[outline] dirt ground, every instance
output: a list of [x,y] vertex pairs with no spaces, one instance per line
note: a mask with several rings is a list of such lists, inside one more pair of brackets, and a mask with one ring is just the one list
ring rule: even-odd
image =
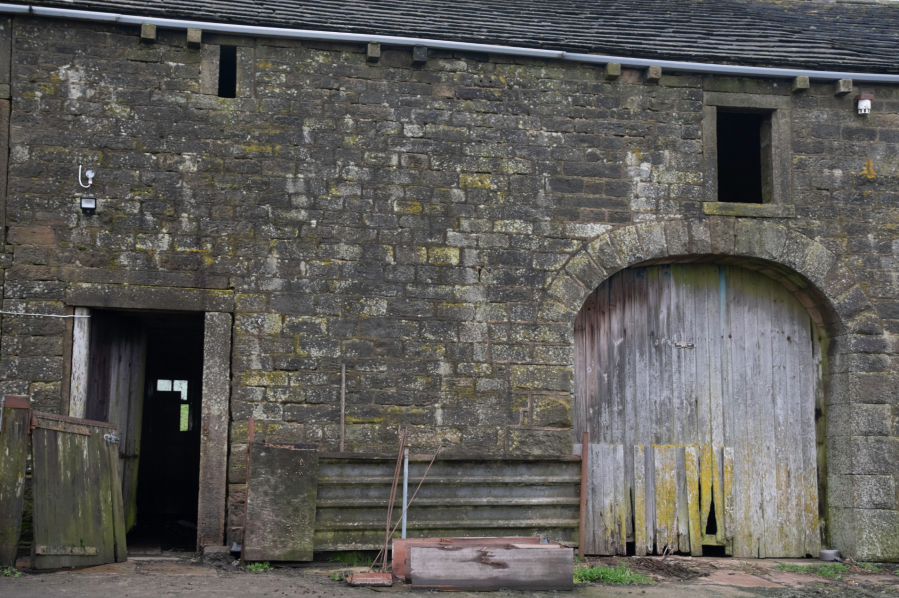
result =
[[[314,563],[297,567],[276,567],[273,571],[258,573],[243,571],[230,560],[204,564],[195,558],[156,558],[132,558],[129,562],[77,570],[35,574],[24,572],[18,578],[0,577],[0,595],[21,598],[37,598],[47,596],[66,596],[76,598],[137,598],[165,596],[180,596],[226,598],[300,596],[308,598],[357,597],[374,597],[374,593],[397,594],[411,591],[409,587],[398,584],[391,588],[356,588],[331,579],[332,573],[349,570],[326,563]],[[733,597],[738,598],[860,598],[880,597],[899,598],[899,576],[894,565],[884,565],[882,574],[874,574],[854,566],[842,579],[829,579],[810,574],[780,571],[776,567],[779,562],[804,565],[818,563],[811,560],[739,560],[727,558],[654,557],[645,559],[621,558],[634,570],[649,576],[655,583],[643,586],[624,586],[598,583],[578,585],[572,593],[499,591],[492,595],[544,596],[565,595],[582,597],[689,598]],[[614,564],[619,559],[590,559],[591,564]],[[455,593],[456,596],[484,596],[484,594]]]

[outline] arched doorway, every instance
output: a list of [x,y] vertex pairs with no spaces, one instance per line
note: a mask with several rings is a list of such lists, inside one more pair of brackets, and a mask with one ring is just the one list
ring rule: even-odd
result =
[[591,473],[588,516],[587,554],[624,554],[626,542],[634,542],[637,554],[679,551],[702,555],[702,546],[722,546],[728,554],[747,557],[802,557],[820,550],[818,468],[819,443],[815,422],[821,407],[821,335],[803,305],[782,285],[758,272],[733,266],[706,264],[673,264],[625,269],[603,282],[586,300],[575,321],[575,432],[590,432]]

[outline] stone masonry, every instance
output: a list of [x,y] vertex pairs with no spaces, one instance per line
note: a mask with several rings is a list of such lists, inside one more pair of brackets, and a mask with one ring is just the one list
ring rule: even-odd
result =
[[[347,366],[346,445],[353,452],[395,451],[399,425],[409,425],[413,446],[425,452],[442,442],[471,453],[567,453],[571,451],[572,323],[585,294],[614,271],[646,260],[689,255],[741,256],[790,284],[836,342],[826,377],[830,539],[849,555],[899,560],[899,269],[899,86],[863,85],[876,98],[870,116],[857,115],[851,94],[835,95],[832,82],[793,92],[790,81],[662,74],[656,82],[633,69],[607,79],[604,66],[431,50],[426,63],[413,65],[412,48],[381,47],[379,60],[368,60],[366,46],[203,34],[200,48],[189,47],[186,31],[157,30],[155,43],[142,42],[140,28],[16,16],[12,22],[8,188],[5,209],[3,310],[63,314],[114,295],[148,310],[205,291],[197,310],[232,312],[229,500],[241,503],[247,421],[253,415],[261,439],[337,448],[341,363]],[[704,202],[703,113],[708,93],[737,98],[774,97],[790,110],[784,133],[792,142],[787,196],[775,212],[742,213]],[[31,394],[41,410],[65,412],[67,403],[66,321],[3,315],[0,389],[5,394]],[[212,76],[219,44],[238,46],[238,98],[218,98]],[[77,165],[96,170],[97,216],[81,216]],[[231,534],[239,534],[239,512],[231,509]]]

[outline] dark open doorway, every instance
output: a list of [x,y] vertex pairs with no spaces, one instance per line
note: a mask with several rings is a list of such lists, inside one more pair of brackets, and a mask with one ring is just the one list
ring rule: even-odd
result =
[[200,456],[200,414],[202,390],[204,325],[203,314],[92,310],[87,413],[93,418],[117,423],[120,436],[120,467],[127,524],[129,554],[151,554],[169,550],[194,551],[196,546]]

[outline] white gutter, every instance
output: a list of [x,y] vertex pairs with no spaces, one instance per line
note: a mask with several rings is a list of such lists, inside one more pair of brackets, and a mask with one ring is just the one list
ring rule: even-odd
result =
[[856,82],[899,83],[899,74],[880,74],[741,66],[574,53],[560,51],[420,38],[322,31],[245,25],[136,16],[108,13],[23,5],[0,4],[0,14],[30,14],[38,16],[91,21],[114,22],[131,25],[150,23],[162,28],[178,29],[197,28],[205,31],[263,37],[271,37],[366,43],[377,43],[402,46],[425,46],[429,48],[522,56],[601,64],[616,63],[623,66],[645,68],[651,66],[657,66],[674,71],[711,74],[793,79],[802,75],[814,80],[832,81],[842,79],[851,79]]

